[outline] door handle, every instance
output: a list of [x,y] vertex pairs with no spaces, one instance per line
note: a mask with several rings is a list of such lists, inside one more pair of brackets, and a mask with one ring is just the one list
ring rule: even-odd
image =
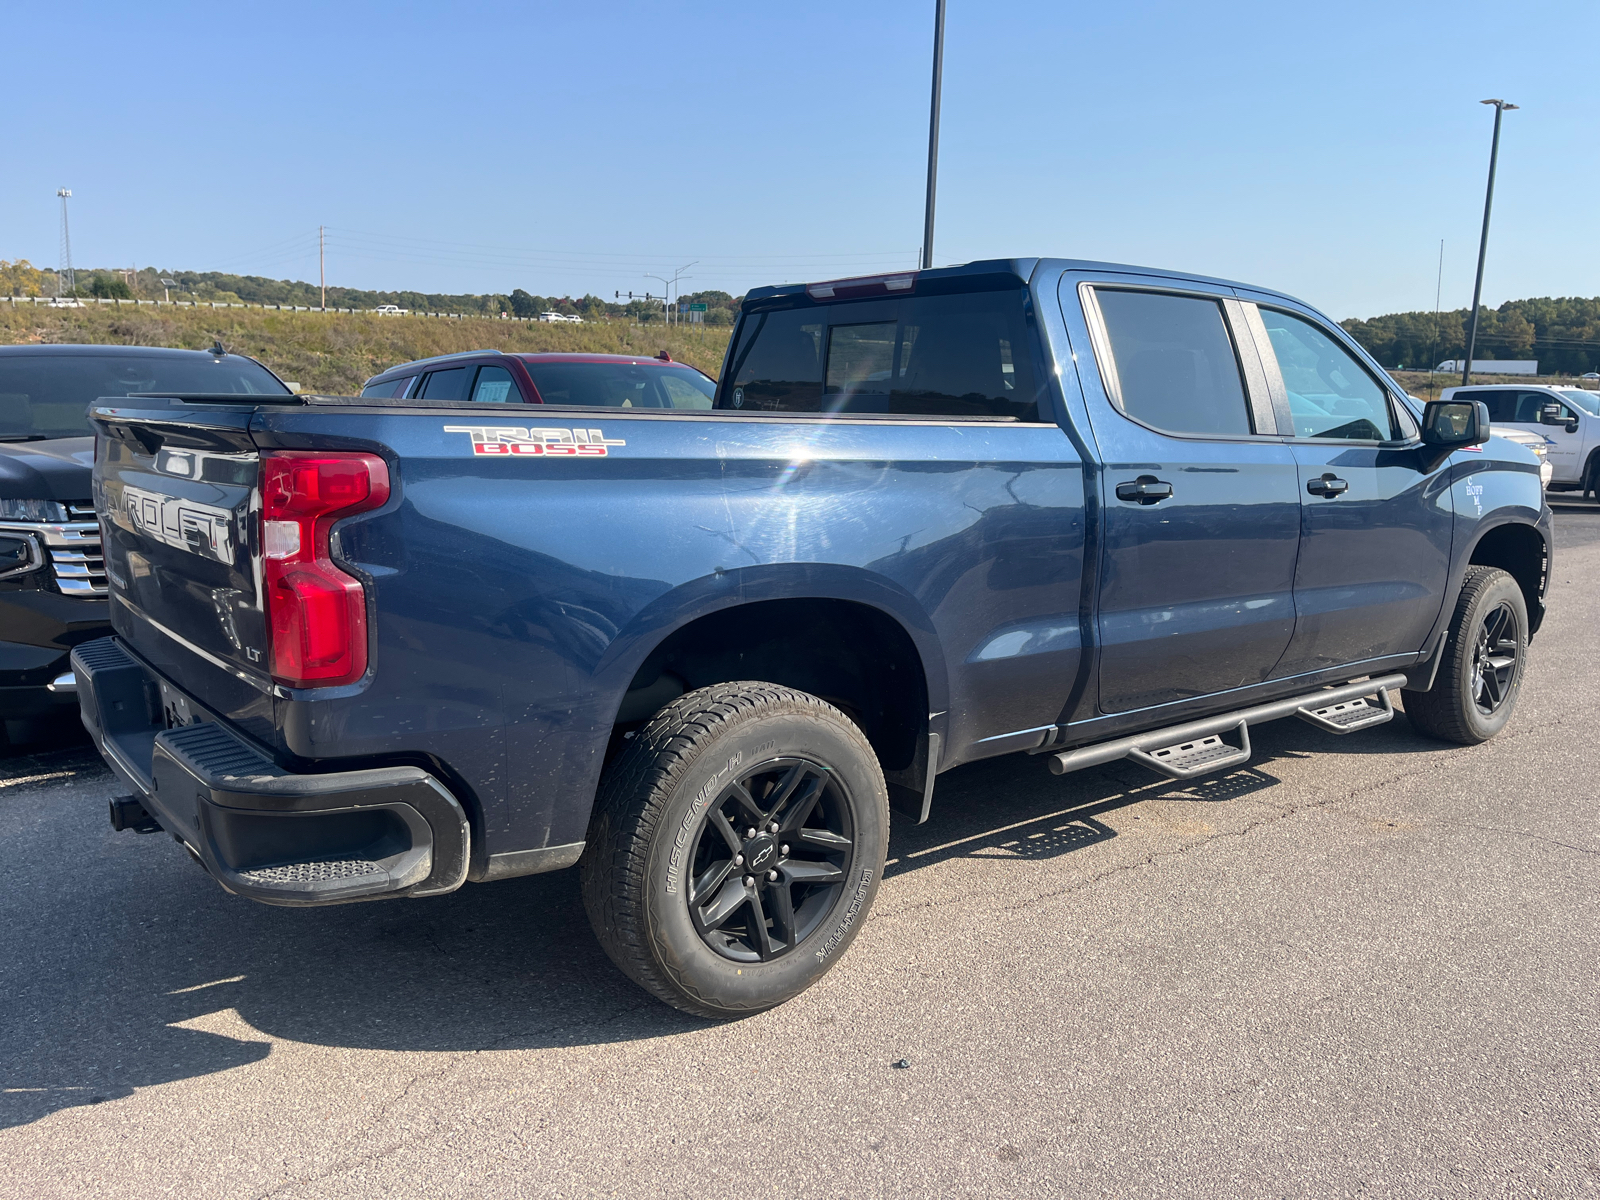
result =
[[1173,489],[1171,484],[1149,475],[1142,475],[1137,480],[1116,484],[1115,492],[1118,499],[1149,505],[1171,497]]
[[1330,473],[1325,473],[1321,477],[1309,480],[1306,486],[1309,494],[1331,498],[1347,491],[1349,486],[1347,482]]

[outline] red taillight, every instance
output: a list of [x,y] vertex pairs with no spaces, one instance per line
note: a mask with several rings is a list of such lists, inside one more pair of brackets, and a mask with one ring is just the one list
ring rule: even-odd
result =
[[265,604],[269,630],[269,669],[275,681],[291,687],[325,686],[355,682],[364,674],[367,663],[366,605],[362,584],[335,565],[330,556],[330,530],[336,520],[383,505],[391,490],[385,461],[373,454],[279,451],[263,455],[261,479]]

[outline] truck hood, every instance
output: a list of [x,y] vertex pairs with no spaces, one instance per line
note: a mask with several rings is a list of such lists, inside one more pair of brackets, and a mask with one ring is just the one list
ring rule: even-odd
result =
[[64,501],[87,501],[91,495],[91,479],[94,456],[94,437],[84,436],[30,442],[0,443],[0,499],[50,499]]

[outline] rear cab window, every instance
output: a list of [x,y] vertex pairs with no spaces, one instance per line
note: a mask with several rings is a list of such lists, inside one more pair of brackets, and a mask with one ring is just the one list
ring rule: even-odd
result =
[[988,418],[1041,421],[1038,382],[1026,312],[1026,288],[847,300],[834,303],[806,304],[745,313],[715,403],[719,410],[762,412]]

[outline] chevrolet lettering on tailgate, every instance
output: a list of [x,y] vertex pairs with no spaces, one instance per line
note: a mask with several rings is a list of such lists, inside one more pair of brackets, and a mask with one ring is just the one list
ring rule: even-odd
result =
[[157,542],[226,563],[234,560],[233,515],[231,510],[188,499],[171,496],[125,483],[122,487],[122,505],[112,509],[111,517]]

